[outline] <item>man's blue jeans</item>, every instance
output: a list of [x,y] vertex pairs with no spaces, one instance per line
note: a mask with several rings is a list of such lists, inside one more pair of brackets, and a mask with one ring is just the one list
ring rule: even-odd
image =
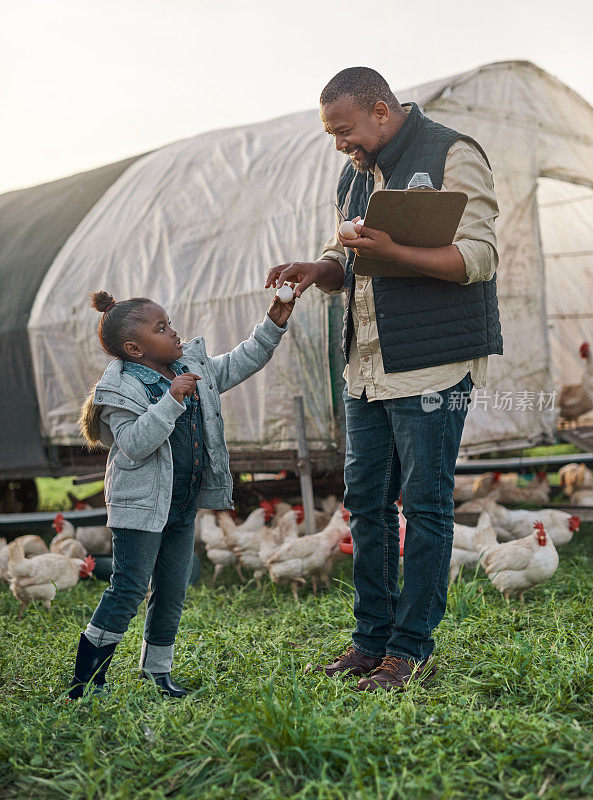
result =
[[[344,392],[346,418],[345,507],[351,514],[350,522],[354,548],[353,578],[355,589],[354,614],[357,622],[352,641],[357,650],[372,656],[395,655],[419,662],[430,656],[434,648],[432,633],[445,613],[453,532],[454,510],[453,498],[454,471],[473,382],[468,373],[458,384],[428,397],[420,395],[368,403],[364,392],[360,399],[350,397]],[[399,549],[398,513],[395,504],[401,492],[407,524],[404,548],[404,580],[401,592],[398,583]]]

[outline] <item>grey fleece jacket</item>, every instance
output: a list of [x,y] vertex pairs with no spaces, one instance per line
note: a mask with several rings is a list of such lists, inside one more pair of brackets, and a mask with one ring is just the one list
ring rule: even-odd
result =
[[[105,478],[105,492],[109,526],[159,532],[164,529],[170,508],[173,478],[172,457],[169,437],[185,407],[168,392],[155,404],[150,403],[141,381],[123,370],[123,360],[115,359],[108,366],[95,388],[93,404],[101,407],[100,418],[101,442],[109,449]],[[220,394],[242,382],[267,365],[287,328],[278,327],[266,314],[264,321],[256,325],[250,337],[228,353],[212,357],[207,356],[203,337],[198,337],[183,345],[184,353],[179,360],[201,378],[197,383],[203,418],[204,446],[208,456],[204,464],[197,507],[212,509],[232,508],[232,481],[221,413]]]

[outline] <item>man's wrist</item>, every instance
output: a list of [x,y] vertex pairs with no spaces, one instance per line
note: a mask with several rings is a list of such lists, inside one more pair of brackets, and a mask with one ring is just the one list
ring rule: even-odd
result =
[[344,282],[344,271],[340,263],[331,259],[327,259],[311,263],[315,273],[313,279],[313,283],[320,288],[326,290],[334,291],[341,288]]
[[402,254],[403,247],[396,242],[392,242],[389,251],[389,255],[388,260],[393,263],[399,266],[407,266],[403,263]]
[[319,266],[325,262],[321,262],[316,261],[311,263],[311,268],[313,272],[312,279],[313,277],[313,283],[316,285],[322,273],[322,268]]

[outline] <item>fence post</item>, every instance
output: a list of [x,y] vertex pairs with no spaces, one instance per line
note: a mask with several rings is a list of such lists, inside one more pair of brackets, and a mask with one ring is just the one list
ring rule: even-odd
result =
[[310,458],[305,425],[304,404],[302,395],[294,398],[298,454],[297,466],[299,474],[299,478],[304,512],[304,519],[307,534],[311,534],[316,532],[315,524],[314,501]]

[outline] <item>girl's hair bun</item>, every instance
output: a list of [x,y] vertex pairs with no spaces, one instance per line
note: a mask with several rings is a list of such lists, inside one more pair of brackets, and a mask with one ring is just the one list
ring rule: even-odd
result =
[[112,295],[105,291],[90,292],[91,302],[91,306],[96,310],[103,313],[116,302]]

